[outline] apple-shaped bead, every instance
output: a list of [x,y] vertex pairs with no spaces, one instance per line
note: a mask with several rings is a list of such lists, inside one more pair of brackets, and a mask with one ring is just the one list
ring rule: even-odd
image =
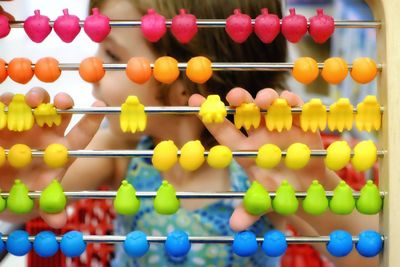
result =
[[292,9],[289,9],[290,14],[282,19],[282,30],[281,28],[282,33],[287,40],[292,43],[296,43],[300,41],[302,38],[307,32],[307,19],[303,15],[299,15],[295,13],[295,8],[290,8]]
[[7,16],[3,15],[0,15],[0,38],[2,38],[6,37],[9,33],[11,29],[9,24],[9,20]]
[[191,14],[187,14],[185,9],[180,9],[180,14],[175,16],[172,20],[171,31],[173,35],[180,43],[184,44],[189,43],[191,39],[195,36],[198,30],[197,25],[197,20],[195,16]]
[[64,15],[60,16],[55,20],[54,25],[54,30],[61,40],[67,43],[71,43],[76,37],[79,33],[81,29],[80,25],[79,24],[79,19],[76,15],[71,15],[68,13],[68,9],[64,9],[63,12]]
[[34,10],[34,15],[27,18],[24,23],[24,29],[29,38],[34,42],[39,43],[43,41],[50,33],[52,29],[49,22],[50,22],[49,18],[40,14],[40,10]]
[[152,42],[156,42],[163,37],[166,32],[166,21],[165,17],[159,14],[153,9],[148,9],[147,14],[141,17],[141,30],[144,36],[148,41]]
[[242,43],[247,40],[247,38],[251,35],[252,31],[251,17],[246,14],[242,14],[240,10],[241,9],[234,9],[234,14],[229,16],[226,21],[226,27],[225,29],[230,38],[237,43]]
[[317,15],[312,17],[309,19],[310,23],[309,29],[309,33],[313,40],[317,43],[321,44],[327,41],[333,33],[335,29],[334,21],[333,17],[325,14],[322,8],[318,8],[317,11]]
[[275,37],[276,38],[280,31],[280,20],[278,16],[274,14],[269,14],[267,8],[263,8],[261,9],[261,13],[260,15],[256,17],[255,22],[254,30],[259,39],[264,43],[268,44],[274,41]]
[[101,42],[107,37],[111,30],[110,24],[110,19],[106,16],[100,13],[98,9],[99,8],[93,8],[92,11],[92,15],[87,17],[85,20],[84,25],[84,30],[85,32],[89,37],[92,41],[99,43]]

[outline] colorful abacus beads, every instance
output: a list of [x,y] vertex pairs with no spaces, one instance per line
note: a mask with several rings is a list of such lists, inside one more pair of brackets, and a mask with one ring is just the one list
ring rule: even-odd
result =
[[167,140],[161,142],[157,144],[153,151],[152,162],[153,166],[158,170],[162,172],[164,171],[168,171],[170,169],[177,163],[178,159],[178,149],[177,147],[172,140]]
[[148,9],[147,14],[141,17],[141,30],[143,34],[143,35],[148,41],[152,42],[156,42],[158,41],[165,35],[166,31],[166,21],[165,17],[159,14],[153,9]]
[[207,161],[208,165],[214,168],[220,169],[228,167],[231,163],[233,156],[232,157],[232,152],[227,146],[219,145],[218,145],[211,148],[207,157]]
[[241,257],[248,257],[253,255],[257,252],[258,248],[258,244],[256,238],[256,236],[253,232],[249,231],[241,231],[243,232],[236,233],[234,236],[234,240],[232,245],[232,249],[235,254]]
[[290,130],[292,126],[292,117],[291,108],[288,103],[286,99],[280,98],[279,98],[275,100],[269,108],[267,113],[265,116],[266,126],[269,131],[273,131],[275,130],[279,132],[281,132],[285,129],[286,130]]
[[199,140],[192,140],[194,141],[189,141],[183,145],[179,159],[179,163],[182,168],[187,171],[194,171],[201,167],[205,161],[205,157],[204,155],[205,149],[204,147]]
[[366,257],[373,257],[378,255],[381,251],[383,247],[383,243],[382,236],[378,233],[374,231],[370,230],[362,231],[359,235],[359,240],[356,244],[356,249],[361,256]]
[[176,196],[176,192],[174,188],[168,181],[164,180],[157,191],[156,198],[155,196],[154,203],[154,207],[158,214],[169,215],[173,214],[177,212],[180,206],[180,201]]
[[158,81],[167,84],[171,84],[175,81],[176,81],[179,76],[180,72],[179,73],[178,62],[173,58],[168,56],[164,56],[159,58],[154,62],[154,67],[153,72],[154,78]]
[[185,44],[189,43],[197,33],[198,29],[197,28],[197,20],[195,16],[191,14],[187,14],[185,9],[180,9],[179,12],[180,14],[175,16],[172,20],[171,27],[171,32],[172,34],[180,43]]
[[273,210],[282,215],[288,215],[293,214],[297,211],[299,203],[295,195],[295,191],[293,187],[289,184],[287,180],[284,180],[278,188],[276,192],[276,197],[272,200],[272,204]]
[[120,127],[123,132],[131,132],[129,133],[143,132],[147,125],[147,117],[144,111],[144,105],[140,103],[140,102],[137,96],[128,96],[125,102],[121,105],[120,122]]
[[9,20],[7,16],[1,14],[0,17],[0,38],[4,38],[5,37],[9,34],[11,29],[9,24]]
[[20,230],[16,230],[12,232],[11,232],[7,239],[6,246],[9,253],[15,256],[23,256],[27,254],[31,251],[32,247],[32,243],[29,240],[29,235],[26,231]]
[[304,211],[310,214],[315,215],[320,215],[324,213],[328,208],[329,204],[328,199],[326,196],[325,190],[321,184],[319,184],[318,180],[314,180],[310,186],[307,191],[307,195],[303,201],[302,204]]
[[128,78],[133,82],[138,84],[142,84],[146,82],[150,79],[152,74],[152,70],[150,66],[150,62],[145,58],[143,57],[133,57],[128,61],[127,66],[125,71]]
[[43,82],[50,83],[54,82],[58,79],[61,74],[61,70],[59,67],[59,62],[55,59],[51,57],[45,57],[36,62],[35,66],[34,71],[35,76],[41,81]]
[[212,69],[211,62],[208,58],[201,56],[197,56],[199,57],[194,57],[189,60],[187,64],[186,73],[187,77],[193,82],[200,84],[203,84],[207,82],[211,77],[213,73]]
[[50,21],[48,17],[40,14],[40,10],[34,10],[34,15],[27,18],[24,23],[24,29],[29,38],[34,42],[39,43],[41,43],[50,33],[52,29],[50,25]]
[[85,21],[84,24],[84,30],[91,40],[98,43],[102,42],[108,35],[110,33],[111,29],[110,24],[109,26],[110,21],[108,17],[100,13],[98,8],[93,8],[92,11],[92,15],[88,16]]
[[257,166],[258,166],[265,169],[271,169],[275,167],[280,163],[282,155],[281,149],[277,146],[273,144],[264,144],[264,145],[260,147],[257,154],[256,161]]
[[309,102],[305,103],[302,107],[302,111],[300,117],[300,125],[303,131],[305,132],[309,130],[314,133],[318,130],[318,129],[322,131],[326,128],[327,118],[327,112],[326,108],[322,103],[320,99],[311,99]]
[[4,82],[8,76],[8,72],[6,68],[6,62],[2,59],[0,59],[0,83]]
[[349,185],[347,185],[345,181],[340,181],[339,185],[334,189],[333,197],[332,198],[329,203],[329,205],[330,209],[333,213],[343,215],[347,215],[353,212],[355,205],[355,201],[353,197],[353,192]]
[[67,200],[62,187],[60,183],[55,179],[42,191],[39,201],[40,208],[43,212],[52,214],[56,214],[59,213],[65,209],[67,202]]
[[352,69],[350,73],[351,77],[357,82],[361,84],[365,84],[370,82],[374,79],[377,74],[378,69],[375,61],[369,58],[362,57],[364,58],[358,58],[353,61],[353,65]]
[[260,108],[253,103],[244,103],[237,107],[236,108],[234,116],[234,123],[236,128],[239,129],[243,126],[245,130],[249,130],[252,126],[255,129],[259,127],[261,120],[261,115]]
[[124,215],[133,215],[137,213],[140,207],[140,201],[136,196],[136,191],[134,187],[126,180],[121,181],[121,185],[118,190],[113,204],[115,210],[117,214]]
[[249,213],[253,215],[259,216],[266,213],[270,208],[271,206],[271,199],[268,192],[264,187],[263,185],[256,181],[253,181],[250,187],[247,191],[243,199],[243,203],[245,210]]
[[202,104],[200,108],[199,115],[204,123],[222,123],[227,115],[227,111],[226,110],[225,105],[221,100],[219,95],[208,95],[206,99]]
[[281,28],[280,24],[280,20],[278,16],[274,14],[269,14],[267,8],[262,8],[261,11],[261,15],[257,16],[255,20],[254,31],[258,38],[264,43],[268,44],[273,42],[279,33]]
[[30,147],[24,144],[15,144],[10,148],[7,159],[9,164],[13,167],[16,168],[21,168],[25,167],[31,163],[32,159],[32,153]]
[[242,14],[240,10],[241,9],[234,9],[234,14],[229,16],[226,20],[226,25],[225,29],[227,33],[233,41],[240,44],[246,41],[252,32],[252,28],[251,17],[246,14]]
[[283,35],[288,41],[292,43],[296,43],[300,41],[305,34],[307,33],[307,18],[302,15],[296,14],[295,9],[296,8],[290,8],[289,10],[290,14],[284,17],[283,16],[282,22],[281,31]]
[[318,8],[316,11],[317,15],[310,18],[309,21],[310,25],[308,30],[311,37],[314,41],[315,42],[321,44],[326,42],[331,36],[334,32],[335,28],[334,21],[333,17],[325,14],[322,8]]
[[326,246],[327,249],[330,254],[336,257],[342,257],[346,256],[351,252],[353,248],[353,244],[352,237],[348,232],[341,230],[338,230],[334,231],[329,235],[330,239]]
[[123,245],[125,253],[131,257],[133,258],[137,258],[141,257],[145,255],[149,249],[149,241],[148,243],[146,234],[140,231],[135,231],[131,232],[127,235]]
[[377,155],[377,149],[373,141],[369,140],[365,140],[358,143],[354,148],[354,155],[352,159],[351,158],[351,162],[354,168],[358,171],[364,171],[372,167],[376,161]]
[[322,78],[327,82],[331,84],[338,84],[340,83],[347,77],[348,73],[348,66],[347,62],[343,59],[338,57],[333,57],[324,61],[324,66],[321,73]]
[[272,257],[278,257],[282,255],[286,252],[287,248],[287,243],[285,235],[280,231],[276,230],[271,230],[264,234],[264,240],[262,244],[262,249],[267,256]]
[[65,42],[66,43],[71,43],[76,37],[79,33],[81,29],[79,22],[79,18],[77,16],[69,14],[68,9],[64,9],[63,11],[63,15],[58,17],[54,22],[54,30],[61,40]]
[[184,231],[178,230],[174,230],[173,232],[169,233],[165,242],[164,247],[165,245],[165,250],[167,254],[173,257],[182,257],[186,255],[190,250],[191,246],[191,244],[189,240],[189,236]]
[[83,235],[81,232],[75,231],[70,231],[66,233],[65,233],[62,238],[60,244],[60,248],[63,254],[67,257],[77,257],[79,256],[85,251],[86,247],[86,243],[83,239]]
[[308,146],[304,144],[300,143],[293,143],[288,147],[287,152],[285,159],[285,164],[289,169],[298,170],[304,168],[308,163],[310,159],[311,152]]
[[14,184],[11,188],[7,200],[7,207],[11,212],[19,214],[23,214],[31,212],[35,203],[33,201],[28,195],[29,190],[28,190],[27,186],[18,179],[14,180]]
[[313,59],[309,57],[302,57],[297,59],[294,63],[294,64],[292,72],[293,77],[299,82],[307,85],[314,81],[318,76],[319,74],[318,63]]
[[53,104],[49,103],[43,103],[34,109],[33,114],[35,118],[36,124],[40,127],[44,127],[44,125],[48,126],[49,127],[53,127],[53,125],[58,126],[61,124],[62,118],[61,114],[58,114],[56,109]]
[[32,112],[31,107],[26,103],[25,96],[21,94],[15,94],[12,99],[11,103],[8,105],[7,122],[7,126],[8,130],[13,131],[19,132],[26,131],[32,129],[34,122],[34,116]]
[[80,64],[79,69],[79,73],[83,80],[84,80],[90,83],[96,83],[100,81],[104,76],[105,75],[105,71],[103,67],[103,63],[102,59],[95,57],[90,57],[83,60]]
[[325,158],[325,164],[328,168],[332,170],[337,171],[343,168],[349,163],[351,154],[351,149],[349,146],[346,141],[334,141],[336,142],[331,143],[327,149],[327,154]]
[[376,214],[380,212],[382,208],[383,201],[380,195],[380,193],[378,187],[374,184],[372,180],[368,180],[367,182],[361,190],[360,193],[360,197],[358,198],[356,203],[356,207],[359,212],[363,214]]
[[15,58],[9,62],[7,71],[10,78],[14,81],[18,83],[25,84],[29,82],[32,78],[34,74],[34,72],[32,69],[32,63],[29,59],[25,58]]

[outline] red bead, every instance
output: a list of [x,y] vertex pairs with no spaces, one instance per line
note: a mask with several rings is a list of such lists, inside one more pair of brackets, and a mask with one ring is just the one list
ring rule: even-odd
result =
[[192,38],[196,35],[198,30],[197,25],[197,20],[195,16],[191,14],[187,14],[185,9],[180,9],[180,14],[176,16],[172,19],[171,31],[174,36],[180,43],[184,44],[189,43]]
[[166,32],[166,22],[165,17],[157,13],[156,12],[156,11],[152,9],[148,9],[148,10],[147,14],[142,17],[141,20],[141,29],[144,36],[148,41],[152,42],[156,42],[163,37]]
[[226,31],[231,38],[233,40],[238,43],[242,43],[247,40],[247,38],[251,35],[252,31],[251,17],[246,14],[242,14],[240,10],[241,9],[234,9],[234,14],[228,17],[226,21]]
[[299,42],[302,38],[307,32],[307,20],[304,16],[296,14],[295,12],[295,8],[291,8],[290,10],[289,8],[290,14],[291,15],[285,16],[282,20],[282,30],[281,28],[282,33],[286,39],[290,42],[295,43]]
[[50,21],[48,17],[46,16],[40,15],[40,10],[34,10],[34,15],[27,18],[24,23],[24,29],[30,39],[34,42],[39,43],[43,41],[50,33],[52,29],[49,23]]
[[84,30],[85,32],[89,37],[92,41],[99,43],[101,42],[107,37],[111,30],[111,28],[109,24],[110,20],[107,16],[104,15],[99,12],[98,8],[93,8],[92,11],[92,15],[87,17],[84,23]]
[[54,29],[56,33],[60,38],[64,42],[68,43],[72,42],[79,33],[81,29],[81,28],[79,24],[79,19],[76,15],[71,15],[68,13],[68,9],[64,9],[63,12],[64,15],[58,17],[54,23]]
[[268,14],[268,10],[267,8],[263,8],[262,10],[261,8],[261,13],[255,20],[255,25],[254,30],[256,34],[258,37],[262,42],[267,44],[272,42],[276,38],[280,31],[280,20],[278,16],[274,14]]
[[321,44],[325,42],[330,38],[333,33],[335,29],[334,21],[333,17],[325,14],[322,8],[318,8],[317,11],[317,15],[310,18],[310,22],[309,33],[312,38],[316,43],[320,43]]

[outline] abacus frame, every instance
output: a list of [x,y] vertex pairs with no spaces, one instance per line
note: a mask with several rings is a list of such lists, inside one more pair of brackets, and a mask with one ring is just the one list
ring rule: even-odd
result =
[[400,66],[400,35],[398,29],[400,22],[400,16],[397,14],[400,9],[400,1],[394,0],[366,0],[371,9],[376,20],[381,20],[381,28],[376,30],[377,34],[377,59],[383,66],[382,71],[379,75],[377,84],[378,88],[378,98],[381,104],[385,107],[385,111],[383,115],[381,131],[379,135],[379,147],[385,148],[387,156],[380,160],[379,168],[380,172],[380,190],[387,192],[385,197],[383,211],[380,217],[380,232],[386,237],[384,250],[380,262],[380,266],[397,266],[400,262],[400,255],[397,250],[400,246],[400,230],[397,226],[400,221],[400,213],[396,211],[396,206],[400,201],[400,195],[397,193],[400,188],[400,179],[397,177],[400,172],[400,164],[397,163],[400,158],[400,123],[398,123],[400,96],[398,88],[400,88],[400,77],[396,70],[396,66]]

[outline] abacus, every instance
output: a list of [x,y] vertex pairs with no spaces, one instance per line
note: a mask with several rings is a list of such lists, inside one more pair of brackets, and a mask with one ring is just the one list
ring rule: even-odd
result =
[[[44,257],[52,256],[59,248],[66,256],[75,257],[83,253],[87,242],[123,242],[126,253],[134,258],[146,254],[150,243],[164,243],[167,254],[177,257],[186,255],[190,250],[190,243],[231,243],[236,254],[244,257],[252,255],[262,242],[262,248],[268,256],[277,257],[284,253],[288,243],[326,242],[328,251],[335,256],[346,256],[352,249],[355,242],[358,253],[366,257],[376,256],[382,251],[381,266],[395,266],[400,260],[395,250],[399,242],[395,225],[400,219],[393,207],[400,199],[393,193],[400,185],[395,176],[400,170],[396,161],[400,154],[398,139],[400,127],[395,124],[398,111],[399,94],[395,90],[400,84],[395,67],[400,64],[399,45],[400,39],[396,34],[396,28],[400,23],[396,11],[400,9],[400,3],[393,1],[368,1],[377,21],[369,22],[332,21],[330,27],[377,27],[378,45],[378,64],[364,57],[350,65],[343,61],[337,62],[341,67],[332,74],[327,66],[338,59],[318,63],[309,58],[302,58],[293,63],[212,63],[205,57],[194,58],[187,63],[178,63],[174,58],[164,57],[152,63],[142,58],[134,58],[126,64],[104,64],[99,58],[90,58],[79,64],[63,64],[54,59],[46,58],[35,64],[26,59],[17,59],[11,62],[0,61],[0,80],[4,81],[8,74],[15,82],[26,84],[35,75],[44,82],[54,82],[64,70],[77,70],[86,82],[97,82],[103,77],[105,70],[125,70],[127,75],[135,83],[145,83],[152,75],[160,82],[171,83],[177,79],[180,70],[186,70],[186,74],[194,82],[202,84],[207,81],[214,71],[291,70],[296,80],[305,84],[311,83],[319,74],[319,69],[324,70],[321,74],[328,83],[337,84],[345,78],[349,70],[354,80],[360,83],[368,83],[378,75],[379,101],[371,95],[355,108],[343,98],[327,108],[316,98],[301,107],[291,108],[283,99],[277,99],[268,110],[260,110],[250,104],[245,104],[235,109],[225,106],[217,96],[209,96],[200,108],[178,107],[144,107],[135,96],[129,97],[121,107],[55,109],[52,104],[44,104],[33,110],[26,104],[23,95],[16,95],[8,106],[0,104],[0,128],[18,132],[30,130],[36,122],[40,127],[59,125],[62,113],[120,114],[121,130],[125,132],[140,132],[146,128],[146,113],[170,113],[198,114],[205,123],[219,123],[229,114],[235,114],[235,126],[246,129],[259,127],[261,115],[265,116],[266,126],[269,131],[288,131],[292,124],[292,113],[301,113],[301,128],[305,131],[325,130],[327,124],[330,130],[351,130],[354,120],[359,130],[379,130],[379,143],[377,147],[370,141],[362,141],[352,149],[344,142],[333,143],[327,150],[311,150],[303,144],[295,143],[283,151],[273,144],[266,144],[257,151],[232,151],[224,146],[215,146],[207,152],[199,141],[190,141],[179,150],[172,141],[165,141],[157,145],[154,150],[114,150],[106,151],[70,150],[59,144],[52,144],[45,148],[32,149],[23,144],[17,144],[7,149],[0,148],[0,165],[7,164],[14,168],[21,168],[29,165],[33,157],[42,157],[49,168],[60,168],[72,157],[149,157],[157,170],[165,171],[178,162],[185,170],[194,171],[206,161],[213,168],[226,168],[234,157],[253,157],[261,168],[273,168],[283,159],[288,168],[300,169],[307,165],[310,157],[325,157],[326,166],[333,170],[341,169],[350,161],[357,170],[363,171],[371,168],[379,156],[381,180],[379,190],[369,181],[360,192],[354,192],[342,181],[334,191],[325,191],[318,181],[314,181],[307,192],[295,192],[290,184],[284,181],[276,192],[269,192],[255,181],[247,192],[176,192],[172,185],[165,180],[157,192],[137,192],[127,181],[123,181],[118,191],[64,192],[57,179],[42,191],[31,192],[18,178],[10,191],[1,193],[0,208],[21,214],[32,211],[34,198],[39,198],[40,208],[45,213],[56,213],[64,210],[67,198],[113,198],[117,214],[134,215],[140,207],[139,198],[154,198],[155,211],[166,215],[175,213],[179,207],[179,198],[243,198],[246,211],[255,215],[263,214],[272,206],[273,210],[283,215],[295,214],[300,204],[297,199],[303,199],[302,206],[306,212],[316,215],[323,213],[329,208],[332,212],[345,215],[351,213],[354,208],[365,214],[375,214],[382,211],[381,233],[366,231],[357,236],[352,236],[343,231],[335,231],[330,236],[312,237],[289,237],[275,230],[266,233],[264,237],[257,237],[250,231],[241,232],[233,237],[221,236],[188,236],[183,229],[174,231],[165,236],[148,236],[144,233],[135,231],[125,236],[91,236],[74,231],[59,237],[45,231],[34,237],[22,231],[16,231],[7,236],[1,237],[10,253],[20,256],[29,252],[33,246],[38,254]],[[113,27],[141,27],[144,36],[151,42],[158,42],[169,26],[179,42],[188,43],[197,31],[197,27],[226,27],[227,34],[237,43],[245,42],[253,26],[258,37],[265,43],[271,42],[275,36],[267,36],[256,26],[257,21],[235,10],[234,15],[240,16],[245,23],[240,32],[231,19],[214,21],[200,20],[190,17],[192,28],[187,35],[181,34],[179,28],[174,28],[174,20],[167,20],[150,9],[147,15],[158,21],[153,28],[147,26],[145,15],[141,21],[109,21],[94,8],[92,16],[101,16],[101,32],[94,32],[90,20],[80,21],[73,17],[74,29],[67,32],[48,20],[40,35],[29,29],[29,24],[35,25],[33,17],[24,22],[9,22],[12,28],[23,27],[33,42],[42,42],[51,31],[52,27],[64,42],[72,42],[82,26],[93,42],[101,42]],[[325,42],[334,31],[315,33],[312,29],[311,19],[302,26],[305,30],[301,36],[292,35],[284,20],[279,20],[275,23],[282,24],[282,33],[290,42],[297,43],[308,30],[316,43]],[[317,193],[321,198],[318,206],[307,198]],[[5,38],[10,29],[1,24],[0,36]],[[343,206],[339,194],[349,200]],[[38,10],[34,16],[45,20]],[[179,15],[189,16],[184,9]],[[284,194],[287,201],[279,201]],[[43,244],[41,240],[46,240],[46,250]],[[290,10],[291,15],[295,15],[295,10]],[[317,15],[324,15],[320,9]],[[64,10],[64,16],[70,15]]]

